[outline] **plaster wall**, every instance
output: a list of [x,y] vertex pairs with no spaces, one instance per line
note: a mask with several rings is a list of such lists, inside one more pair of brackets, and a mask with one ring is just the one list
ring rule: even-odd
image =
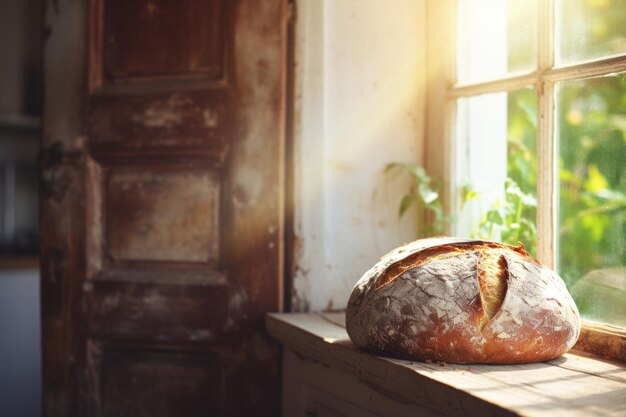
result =
[[385,164],[392,161],[422,162],[425,94],[425,0],[397,0],[392,3],[375,0],[299,0],[297,6],[295,69],[296,96],[295,123],[295,193],[296,271],[291,305],[293,311],[315,311],[345,308],[352,287],[360,276],[390,249],[415,238],[417,226],[415,212],[407,212],[402,219],[398,219],[398,204],[410,184],[402,175],[383,172]]

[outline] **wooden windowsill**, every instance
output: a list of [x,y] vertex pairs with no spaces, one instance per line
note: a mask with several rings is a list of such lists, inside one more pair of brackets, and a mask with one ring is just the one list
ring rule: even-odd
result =
[[622,416],[626,415],[626,368],[623,364],[604,360],[577,353],[569,353],[560,358],[544,363],[517,365],[461,365],[451,364],[439,365],[380,357],[356,349],[349,339],[344,327],[344,313],[321,313],[317,314],[291,313],[267,315],[266,322],[268,332],[285,346],[299,354],[318,362],[356,376],[364,384],[386,393],[395,400],[428,408],[435,414],[462,416],[471,415],[518,416]]

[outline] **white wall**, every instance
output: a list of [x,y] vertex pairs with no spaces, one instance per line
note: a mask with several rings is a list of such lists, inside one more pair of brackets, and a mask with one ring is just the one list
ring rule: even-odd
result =
[[297,263],[292,307],[294,311],[336,309],[345,307],[352,287],[362,274],[390,249],[416,238],[416,213],[410,212],[398,220],[398,203],[408,187],[407,179],[399,175],[383,174],[384,165],[390,161],[421,162],[424,122],[425,35],[424,30],[425,0],[397,0],[390,2],[375,0],[297,0],[296,48],[295,177],[296,201],[295,224],[297,240]]

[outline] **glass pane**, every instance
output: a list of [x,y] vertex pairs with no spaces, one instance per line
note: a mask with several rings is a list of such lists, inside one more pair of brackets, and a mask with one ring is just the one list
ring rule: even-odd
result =
[[568,63],[579,60],[584,60],[622,53],[626,52],[626,0],[558,0],[557,5],[557,62],[562,63]]
[[496,240],[515,245],[521,241],[532,254],[536,253],[536,186],[537,180],[536,157],[536,127],[537,117],[535,89],[523,89],[508,93],[489,94],[458,100],[457,107],[456,177],[457,185],[460,190],[456,231],[457,235]]
[[616,76],[576,81],[564,82],[557,86],[557,102],[560,175],[558,250],[559,270],[584,317],[626,327],[626,73]]
[[536,61],[537,8],[535,1],[521,0],[458,0],[457,61],[458,82],[465,83],[503,77],[507,74],[534,69]]

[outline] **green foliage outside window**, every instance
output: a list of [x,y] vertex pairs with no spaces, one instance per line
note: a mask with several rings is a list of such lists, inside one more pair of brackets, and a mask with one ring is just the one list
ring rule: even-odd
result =
[[[597,78],[559,82],[555,87],[556,114],[555,121],[557,177],[557,268],[574,297],[583,316],[626,327],[626,189],[626,73]],[[475,227],[475,237],[495,239],[514,245],[521,241],[530,253],[536,254],[537,236],[536,222],[537,166],[537,97],[534,89],[520,89],[507,94],[507,178],[504,187],[504,198],[490,207]],[[560,43],[556,48],[565,62],[626,52],[626,23],[622,12],[626,6],[626,0],[560,0],[563,16],[559,19]],[[431,224],[419,231],[419,236],[442,234],[446,223],[455,222],[455,217],[443,214],[440,198],[441,180],[430,178],[421,166],[412,164],[390,163],[386,170],[400,170],[411,175],[413,185],[400,204],[400,216],[413,204],[417,204],[420,212],[430,213]],[[525,47],[526,38],[509,33],[508,69],[526,68],[529,62],[533,62],[534,49]],[[481,197],[468,182],[460,189],[462,202]],[[519,13],[512,9],[509,14],[509,31],[515,30]]]
[[[626,268],[626,73],[622,75],[561,83],[557,87],[556,98],[557,112],[555,127],[557,137],[558,185],[557,267],[566,284],[571,290],[583,316],[623,324],[625,317],[623,297]],[[532,254],[536,252],[536,208],[531,197],[536,195],[537,182],[536,145],[536,99],[525,89],[508,94],[508,176],[519,188],[527,203],[522,209],[520,241],[524,243]],[[489,212],[479,226],[482,232],[495,219]],[[510,232],[502,234],[504,242],[513,244],[517,233]],[[586,282],[601,272],[603,282]],[[511,193],[507,191],[507,200],[511,200]],[[512,222],[504,222],[505,227]]]
[[[623,299],[610,303],[606,295],[600,304],[593,290],[600,290],[598,282],[591,284],[594,279],[592,274],[602,273],[602,291],[613,295],[624,294],[626,283],[626,75],[615,76],[563,83],[557,93],[559,146],[559,177],[560,181],[559,208],[560,226],[558,230],[559,262],[560,274],[571,289],[581,311],[588,314],[593,318],[614,317],[616,322],[626,323],[625,303]],[[597,311],[603,303],[608,311]]]

